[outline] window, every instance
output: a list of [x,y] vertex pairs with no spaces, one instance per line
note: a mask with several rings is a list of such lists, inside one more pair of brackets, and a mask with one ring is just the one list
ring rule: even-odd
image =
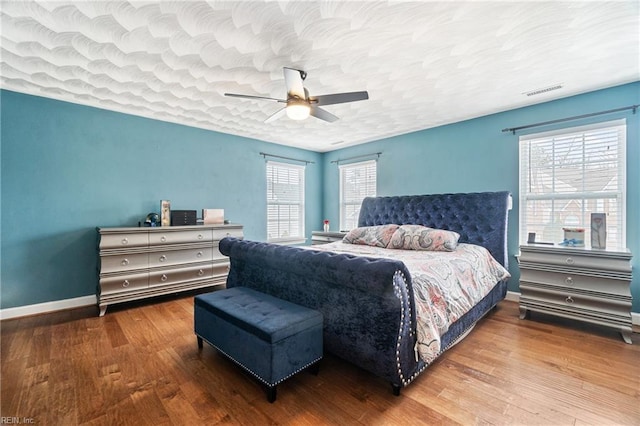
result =
[[267,166],[267,237],[269,242],[283,242],[304,241],[304,179],[305,167],[301,166],[268,161]]
[[622,248],[626,247],[625,216],[626,168],[626,125],[624,119],[609,122],[520,137],[520,242],[527,241],[527,233],[536,232],[536,241],[561,242],[564,237],[562,227],[585,227],[585,244],[590,245],[590,213],[606,213],[607,247]]
[[368,161],[339,166],[340,174],[340,230],[350,230],[357,227],[361,204],[365,197],[376,195],[376,177],[377,161]]

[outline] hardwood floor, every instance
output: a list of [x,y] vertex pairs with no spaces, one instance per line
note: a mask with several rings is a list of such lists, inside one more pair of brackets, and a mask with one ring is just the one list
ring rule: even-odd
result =
[[41,425],[198,425],[231,424],[254,425],[411,425],[415,424],[640,425],[640,336],[634,333],[635,345],[625,344],[615,332],[533,313],[532,320],[519,320],[517,304],[504,301],[462,342],[450,350],[402,392],[400,397],[393,397],[389,384],[329,354],[323,359],[318,377],[304,372],[279,385],[277,402],[268,404],[262,386],[208,345],[199,353],[193,331],[193,295],[110,308],[105,317],[97,317],[97,308],[86,308],[1,322],[1,416]]

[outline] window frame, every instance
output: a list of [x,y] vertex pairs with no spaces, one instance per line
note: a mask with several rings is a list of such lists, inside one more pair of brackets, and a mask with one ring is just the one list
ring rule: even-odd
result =
[[[274,161],[266,161],[265,173],[266,181],[266,223],[267,241],[271,243],[284,244],[292,244],[303,243],[306,241],[305,232],[305,177],[306,169],[305,165],[301,165]],[[270,168],[278,169],[287,173],[294,171],[298,174],[298,182],[296,186],[299,188],[297,200],[293,202],[287,200],[278,202],[273,200],[273,185]],[[298,206],[298,222],[297,235],[292,235],[285,237],[280,236],[276,237],[270,237],[270,226],[276,219],[279,235],[287,227],[291,232],[291,226],[281,226],[285,223],[295,221],[290,217],[284,220],[279,217],[275,218],[271,216],[271,211],[273,206]]]
[[[350,227],[347,222],[347,206],[354,206],[356,209],[356,216],[359,216],[360,207],[364,198],[371,196],[376,196],[377,192],[377,160],[369,160],[339,165],[339,204],[340,230],[347,231],[358,226],[358,217],[355,218],[355,222],[353,227]],[[373,182],[366,177],[365,178],[364,183],[368,187],[373,183],[373,193],[366,190],[371,188],[364,188],[365,195],[358,200],[345,200],[346,195],[344,186],[346,177],[345,173],[350,170],[359,169],[365,170],[372,166],[374,167]]]
[[[626,249],[626,222],[627,160],[626,150],[627,140],[627,128],[625,119],[608,121],[520,136],[519,141],[519,234],[520,245],[529,240],[527,236],[537,224],[528,220],[527,211],[528,202],[549,202],[554,203],[565,200],[573,200],[580,205],[581,213],[577,224],[556,223],[552,220],[551,225],[543,225],[550,229],[552,234],[562,233],[562,227],[579,227],[585,229],[585,247],[590,247],[590,219],[589,214],[602,211],[589,209],[589,203],[603,205],[602,199],[615,203],[617,240],[612,242],[608,231],[607,248],[618,249]],[[585,185],[591,182],[584,179],[588,172],[586,167],[592,163],[586,152],[589,147],[584,137],[595,133],[609,131],[613,134],[617,132],[616,174],[617,188],[613,190],[584,190]],[[556,162],[555,152],[577,141],[563,141],[573,135],[582,137],[582,145],[583,153],[582,162],[574,163],[582,168],[581,182],[583,189],[572,192],[556,190],[562,182],[558,181],[556,171],[566,164]],[[531,144],[544,142],[551,144],[554,156],[547,174],[553,176],[549,179],[554,190],[542,193],[535,193],[529,190],[533,167],[528,167],[531,163]],[[551,210],[551,216],[557,215],[559,211],[553,206]],[[605,150],[601,149],[592,155],[605,155]],[[593,139],[594,144],[603,142],[605,138]],[[535,241],[545,241],[544,237],[537,236]],[[557,243],[562,242],[562,236],[556,241],[547,241]],[[608,221],[607,231],[614,225]],[[542,170],[544,166],[537,169]]]

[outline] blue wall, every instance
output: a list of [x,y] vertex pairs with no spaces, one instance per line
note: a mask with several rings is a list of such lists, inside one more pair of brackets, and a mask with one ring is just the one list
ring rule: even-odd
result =
[[226,219],[243,225],[246,238],[266,240],[266,180],[265,161],[261,152],[315,161],[306,168],[306,230],[308,236],[321,220],[322,154],[234,136],[7,91],[0,91],[2,120],[1,139],[1,309],[96,294],[96,226],[134,226],[150,212],[158,212],[160,199],[169,199],[173,209],[224,208]]
[[378,152],[383,152],[378,161],[377,190],[379,195],[391,195],[509,190],[513,195],[514,207],[509,216],[509,244],[511,281],[508,289],[518,291],[519,272],[514,257],[518,250],[518,200],[519,192],[518,161],[518,141],[520,135],[603,121],[625,118],[627,123],[627,245],[633,254],[634,277],[632,282],[633,312],[640,312],[640,134],[640,111],[634,115],[630,110],[561,124],[524,130],[516,133],[502,133],[502,129],[640,104],[640,82],[629,84],[448,125],[326,153],[324,164],[324,215],[333,223],[339,223],[339,172],[334,160]]
[[[159,199],[170,199],[174,209],[224,208],[228,219],[244,225],[247,239],[266,240],[265,171],[260,151],[315,161],[306,168],[306,233],[319,229],[323,217],[339,224],[339,196],[338,169],[333,160],[381,151],[378,167],[378,194],[382,195],[509,190],[514,194],[514,207],[509,216],[509,254],[516,255],[518,243],[518,138],[521,134],[502,133],[501,129],[640,103],[640,86],[639,82],[369,143],[324,154],[290,148],[254,140],[6,91],[0,91],[2,126],[0,139],[2,191],[0,203],[1,237],[1,309],[95,294],[96,282],[96,226],[133,226],[149,212],[159,210]],[[627,244],[634,254],[633,311],[640,312],[640,117],[628,111],[552,126],[530,129],[529,133],[626,117],[628,133]],[[517,291],[518,268],[512,256],[510,290]]]

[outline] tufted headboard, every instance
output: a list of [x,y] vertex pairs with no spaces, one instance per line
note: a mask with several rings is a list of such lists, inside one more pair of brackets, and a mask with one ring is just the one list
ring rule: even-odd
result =
[[509,191],[495,192],[440,194],[405,196],[370,197],[364,199],[360,212],[358,226],[371,226],[394,223],[399,224],[417,224],[433,228],[451,230],[460,234],[459,242],[484,246],[491,252],[492,256],[504,266],[508,268],[507,241],[507,223],[508,219]]

